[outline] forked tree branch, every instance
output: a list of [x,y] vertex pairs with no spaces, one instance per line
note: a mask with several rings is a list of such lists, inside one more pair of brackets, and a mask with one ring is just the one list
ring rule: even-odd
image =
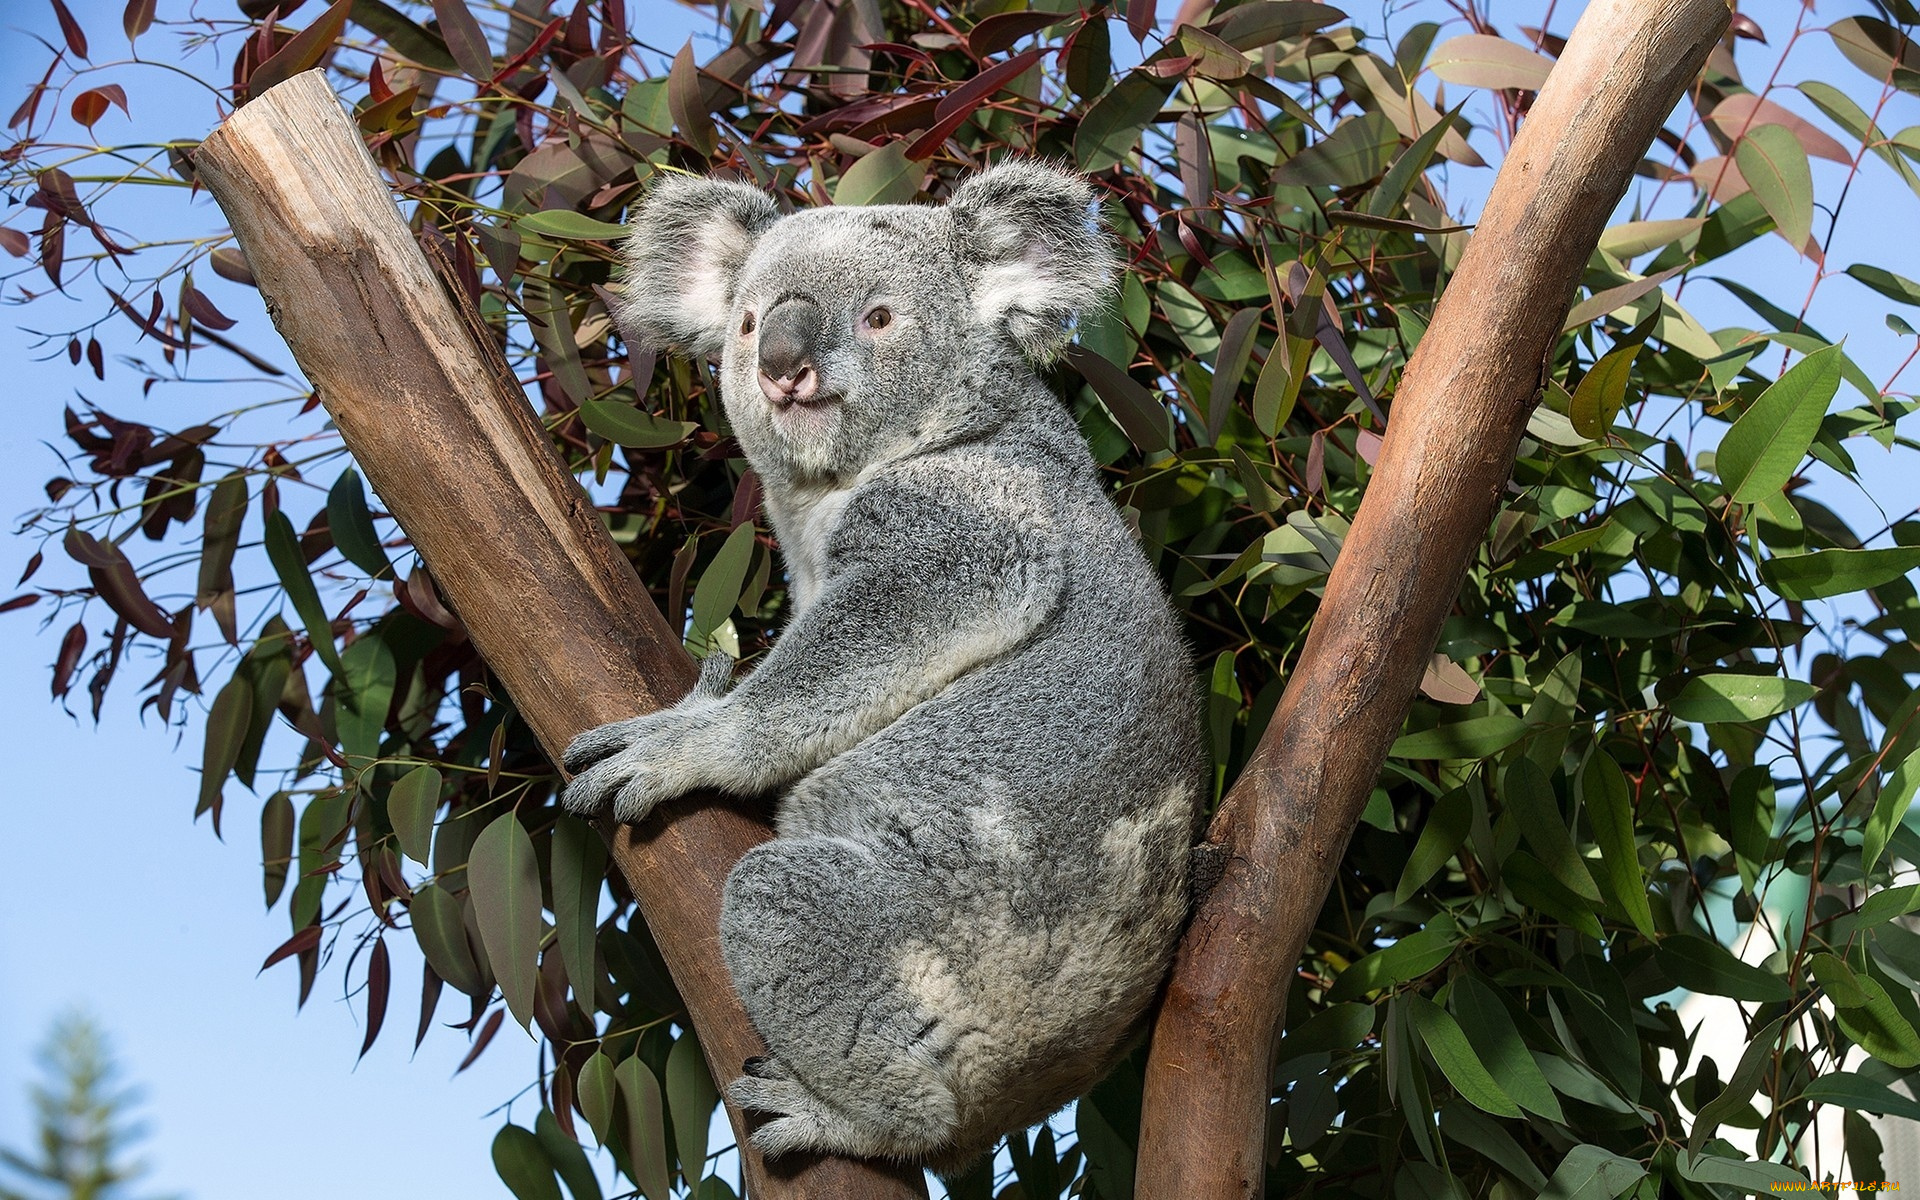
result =
[[1136,1179],[1142,1200],[1231,1200],[1258,1195],[1263,1187],[1272,1062],[1288,987],[1338,865],[1512,470],[1520,437],[1539,394],[1545,358],[1559,334],[1576,284],[1647,147],[1729,23],[1727,0],[1592,0],[1515,139],[1469,245],[1399,386],[1379,460],[1279,708],[1209,829],[1208,840],[1226,851],[1225,875],[1200,904],[1181,950],[1152,1036]]
[[[552,759],[582,731],[672,703],[692,685],[695,667],[550,442],[503,358],[444,291],[322,73],[314,70],[270,89],[230,117],[195,151],[195,167],[232,224],[278,328],[371,484],[417,548],[486,661]],[[715,1078],[724,1082],[764,1048],[736,997],[720,956],[717,935],[721,887],[735,860],[772,833],[757,816],[713,797],[703,795],[662,807],[643,826],[612,831],[612,852],[678,986]],[[771,1169],[752,1150],[740,1112],[729,1109],[753,1197],[900,1200],[926,1195],[918,1170],[837,1159],[784,1160]]]

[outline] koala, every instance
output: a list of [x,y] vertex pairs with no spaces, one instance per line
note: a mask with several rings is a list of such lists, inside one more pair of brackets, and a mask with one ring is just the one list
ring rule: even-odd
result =
[[1117,274],[1116,254],[1091,217],[1092,190],[1082,178],[1030,162],[1009,162],[964,181],[945,205],[828,208],[783,215],[768,194],[738,183],[675,176],[656,184],[632,218],[618,323],[634,344],[718,359],[722,404],[742,451],[759,476],[789,578],[792,618],[760,665],[728,690],[729,660],[711,655],[699,687],[675,707],[585,733],[566,752],[568,809],[636,823],[661,801],[697,789],[777,796],[776,837],[740,859],[725,885],[719,941],[737,992],[768,1047],[726,1090],[741,1107],[769,1115],[752,1139],[768,1156],[795,1151],[892,1158],[954,1171],[1088,1089],[1118,1062],[1143,1023],[1188,910],[1188,859],[1205,793],[1198,692],[1189,654],[1156,576],[1108,497],[1076,424],[1036,371],[1066,345],[1076,315],[1103,301]]

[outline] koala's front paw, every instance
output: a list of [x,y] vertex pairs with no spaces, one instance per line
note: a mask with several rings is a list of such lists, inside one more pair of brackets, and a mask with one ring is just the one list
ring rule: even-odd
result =
[[595,764],[633,743],[636,736],[642,732],[649,718],[644,716],[607,724],[581,734],[568,745],[563,756],[563,765],[570,775],[579,775]]
[[568,810],[580,815],[597,816],[610,810],[617,821],[630,824],[639,822],[659,803],[679,793],[670,786],[665,772],[647,760],[647,747],[636,746],[605,758],[573,779],[563,795],[563,803]]

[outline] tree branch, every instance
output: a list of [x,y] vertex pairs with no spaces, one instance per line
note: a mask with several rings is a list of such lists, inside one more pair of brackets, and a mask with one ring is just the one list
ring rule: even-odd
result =
[[[227,119],[194,153],[195,167],[231,222],[275,322],[371,484],[403,528],[551,759],[584,730],[672,703],[692,685],[695,668],[574,478],[566,471],[499,351],[473,328],[436,278],[363,144],[320,72],[314,70],[272,88]],[[736,859],[772,834],[751,812],[705,795],[664,807],[642,826],[612,832],[613,853],[684,999],[715,1079],[725,1081],[764,1047],[743,1012],[720,957],[717,932],[722,884]],[[768,1168],[749,1144],[741,1112],[728,1106],[754,1197],[893,1200],[926,1195],[917,1168],[814,1158]]]
[[1346,846],[1513,467],[1518,442],[1539,393],[1542,369],[1587,261],[1642,155],[1730,21],[1727,0],[1593,0],[1511,147],[1468,248],[1398,389],[1381,455],[1283,699],[1253,756],[1210,826],[1208,840],[1226,850],[1226,874],[1200,905],[1182,945],[1153,1036],[1138,1157],[1136,1194],[1151,1200],[1223,1200],[1260,1195],[1263,1186],[1271,1067],[1289,984]]

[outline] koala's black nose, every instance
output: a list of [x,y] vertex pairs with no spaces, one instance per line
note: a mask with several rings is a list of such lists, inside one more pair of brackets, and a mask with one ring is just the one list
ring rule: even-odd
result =
[[761,323],[758,354],[759,385],[770,401],[776,404],[807,401],[816,390],[818,382],[814,359],[822,335],[824,320],[820,307],[811,300],[796,297],[781,300],[770,309]]

